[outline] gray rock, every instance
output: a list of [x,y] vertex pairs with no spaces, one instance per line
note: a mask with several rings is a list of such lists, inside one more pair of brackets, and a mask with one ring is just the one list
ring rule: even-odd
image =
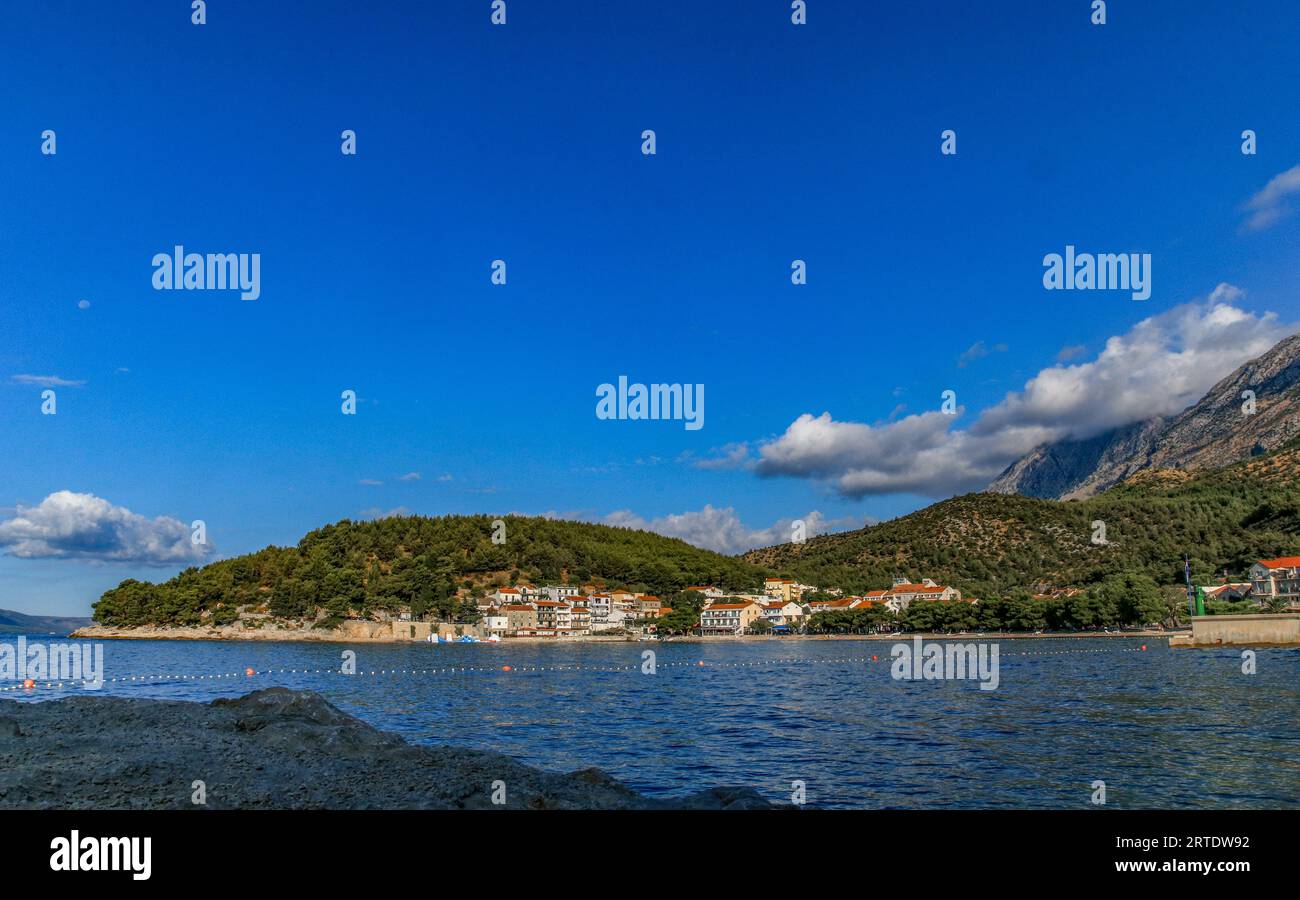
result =
[[[416,746],[347,715],[313,692],[271,688],[211,704],[84,695],[37,703],[0,700],[0,808],[225,809],[235,808],[458,809],[501,808],[492,802],[494,782],[504,782],[506,809],[767,809],[775,807],[748,787],[720,787],[669,800],[646,798],[594,767],[560,775],[543,772],[498,753],[445,746]],[[206,805],[192,803],[196,780],[205,783]]]

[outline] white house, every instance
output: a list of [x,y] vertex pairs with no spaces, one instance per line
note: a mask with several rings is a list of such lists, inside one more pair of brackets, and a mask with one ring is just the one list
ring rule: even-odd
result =
[[481,626],[489,635],[495,635],[499,637],[503,637],[509,629],[509,621],[508,616],[501,614],[487,615],[482,619]]
[[1266,603],[1277,597],[1287,600],[1291,608],[1300,607],[1300,556],[1290,556],[1259,561],[1251,566],[1249,575],[1252,585],[1252,597],[1262,603]]
[[590,631],[599,632],[626,628],[630,626],[633,620],[631,616],[621,609],[614,608],[598,613],[593,607],[590,618]]
[[913,583],[905,578],[897,578],[892,587],[885,591],[885,606],[895,613],[905,611],[913,600],[950,602],[961,600],[961,593],[957,589],[938,585],[931,579],[925,578],[919,583]]
[[494,601],[494,605],[518,604],[523,602],[523,597],[518,589],[512,588],[502,587],[493,592],[489,598]]
[[775,627],[792,625],[804,616],[804,607],[792,601],[773,600],[762,605],[762,617]]

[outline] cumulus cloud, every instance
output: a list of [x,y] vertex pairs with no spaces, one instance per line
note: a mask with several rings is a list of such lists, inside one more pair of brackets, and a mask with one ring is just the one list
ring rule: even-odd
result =
[[[746,525],[731,506],[721,508],[706,504],[701,510],[646,519],[628,510],[616,511],[596,520],[603,524],[651,531],[665,536],[679,538],[695,546],[727,554],[737,554],[752,549],[791,542],[795,518],[784,518],[763,529]],[[805,537],[859,527],[873,520],[855,517],[828,519],[819,511],[812,511],[799,518],[804,524]]]
[[1273,177],[1266,186],[1250,198],[1244,205],[1244,209],[1249,215],[1244,227],[1250,231],[1260,231],[1271,227],[1291,212],[1289,199],[1300,192],[1300,164]]
[[410,472],[398,477],[398,480],[403,481],[417,481],[421,480],[421,474],[418,472]]
[[17,374],[12,376],[12,381],[19,384],[47,387],[77,387],[86,385],[85,380],[71,380],[52,375]]
[[829,413],[800,415],[779,437],[759,447],[758,475],[808,478],[829,482],[844,496],[911,492],[934,497],[981,489],[1016,458],[1047,442],[1090,437],[1110,429],[1159,415],[1173,415],[1199,399],[1219,380],[1296,329],[1279,325],[1274,314],[1254,315],[1234,305],[1243,295],[1239,289],[1223,283],[1204,301],[1184,305],[1141,321],[1125,334],[1110,338],[1095,360],[1043,369],[1019,390],[981,413],[966,430],[954,427],[963,418],[932,411],[877,425],[836,421]]
[[61,491],[50,494],[37,506],[17,506],[13,517],[0,521],[0,546],[16,557],[32,559],[49,558],[71,558],[155,565],[200,563],[212,549],[210,544],[193,544],[189,527],[179,520],[165,516],[149,519],[92,494]]

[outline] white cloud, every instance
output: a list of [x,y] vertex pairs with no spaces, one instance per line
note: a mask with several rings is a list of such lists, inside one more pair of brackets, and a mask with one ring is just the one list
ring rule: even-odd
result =
[[374,479],[366,478],[359,480],[358,484],[364,486],[382,486],[383,481]]
[[[732,507],[718,508],[707,504],[700,510],[646,519],[628,510],[620,510],[595,520],[603,524],[649,531],[670,537],[679,538],[695,546],[727,554],[737,554],[752,549],[791,542],[794,518],[781,519],[766,528],[753,528],[742,522]],[[870,520],[854,517],[829,520],[817,510],[802,516],[806,537],[863,526]]]
[[1006,352],[1009,348],[1005,343],[1000,343],[990,347],[982,340],[975,343],[960,355],[957,362],[957,368],[965,368],[971,363],[994,353]]
[[412,511],[408,508],[404,506],[399,506],[394,508],[386,510],[379,507],[373,507],[365,509],[360,512],[360,517],[364,519],[380,519],[392,517],[402,517],[411,515]]
[[398,480],[403,481],[417,481],[421,480],[421,476],[419,472],[410,472],[399,477]]
[[697,460],[693,463],[695,468],[706,470],[719,470],[743,468],[750,463],[750,450],[747,442],[727,444],[719,450],[713,452],[718,454],[712,458]]
[[1186,304],[1140,322],[1125,334],[1108,339],[1104,350],[1092,361],[1043,369],[1024,386],[981,414],[967,430],[953,427],[962,418],[931,411],[876,425],[835,421],[829,413],[800,415],[780,437],[761,445],[755,469],[759,475],[808,478],[828,482],[846,497],[905,492],[938,497],[982,488],[1014,460],[1042,443],[1069,438],[1083,438],[1154,416],[1175,414],[1201,398],[1216,382],[1296,329],[1279,325],[1274,314],[1255,315],[1232,305],[1243,296],[1239,289],[1222,283],[1204,302]]
[[35,507],[17,506],[14,516],[0,522],[0,546],[16,557],[32,559],[45,558],[72,558],[156,565],[199,563],[212,551],[211,544],[194,545],[188,525],[174,518],[159,517],[152,520],[91,494],[60,491],[51,494]]
[[85,380],[69,380],[53,375],[16,374],[12,376],[12,381],[19,384],[34,385],[45,387],[77,387],[86,385]]
[[1291,212],[1289,198],[1300,192],[1300,164],[1273,177],[1266,186],[1254,195],[1244,205],[1244,210],[1251,213],[1245,224],[1245,228],[1250,231],[1259,231],[1271,227]]

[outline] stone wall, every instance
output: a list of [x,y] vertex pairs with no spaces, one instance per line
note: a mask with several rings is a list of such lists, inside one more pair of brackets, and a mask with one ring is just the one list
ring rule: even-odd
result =
[[1253,614],[1240,615],[1199,616],[1192,619],[1192,634],[1189,639],[1171,639],[1170,646],[1260,645],[1265,644],[1300,646],[1300,614]]

